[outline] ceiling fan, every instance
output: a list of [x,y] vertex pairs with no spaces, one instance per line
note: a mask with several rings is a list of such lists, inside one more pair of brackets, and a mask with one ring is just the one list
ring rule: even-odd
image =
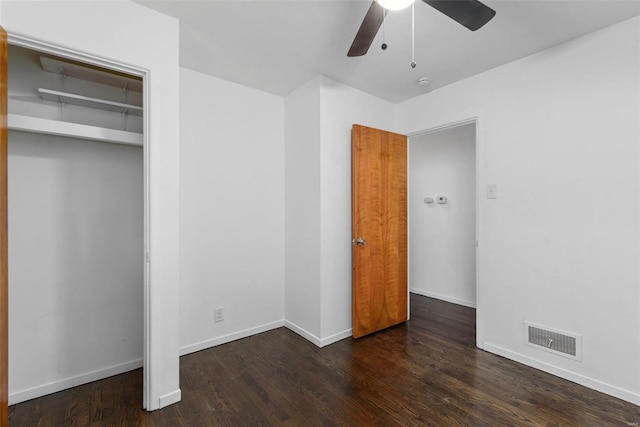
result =
[[[412,4],[414,0],[373,0],[356,35],[347,55],[349,57],[354,57],[361,56],[366,54],[384,20],[388,10],[397,10],[408,6]],[[483,26],[493,18],[497,12],[477,0],[421,0],[424,2],[470,30],[475,31]]]

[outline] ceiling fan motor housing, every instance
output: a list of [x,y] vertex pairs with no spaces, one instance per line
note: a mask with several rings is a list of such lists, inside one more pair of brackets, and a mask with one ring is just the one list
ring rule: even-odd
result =
[[[445,0],[421,0],[425,3],[472,31],[476,31],[492,19],[496,13],[494,10],[477,0],[457,0],[453,1]],[[388,10],[382,6],[380,0],[373,0],[355,37],[347,56],[354,57],[365,55],[368,50],[384,20]],[[406,2],[406,6],[412,5],[413,0]],[[385,50],[386,43],[383,43],[382,49]]]

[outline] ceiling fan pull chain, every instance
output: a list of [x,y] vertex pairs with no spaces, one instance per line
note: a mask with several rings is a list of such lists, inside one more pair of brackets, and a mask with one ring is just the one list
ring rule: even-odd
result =
[[382,24],[383,42],[380,49],[385,50],[387,49],[386,39],[385,28],[385,24],[384,19],[386,14],[386,10],[383,6],[382,9]]
[[415,3],[415,2],[411,4],[412,10],[411,14],[412,18],[412,58],[411,67],[413,70],[416,66],[415,57],[415,12],[414,14],[415,9],[414,7]]

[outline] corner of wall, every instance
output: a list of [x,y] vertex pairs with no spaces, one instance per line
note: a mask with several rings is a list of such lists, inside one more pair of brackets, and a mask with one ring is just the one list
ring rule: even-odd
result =
[[320,298],[320,172],[320,93],[321,77],[317,76],[294,91],[285,98],[285,141],[284,145],[285,171],[285,284],[284,298],[285,303],[285,320],[296,326],[292,330],[301,331],[301,335],[309,339],[318,335],[320,331],[320,308],[317,304]]

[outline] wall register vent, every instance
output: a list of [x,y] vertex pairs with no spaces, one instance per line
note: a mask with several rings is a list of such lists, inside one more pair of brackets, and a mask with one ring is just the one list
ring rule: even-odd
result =
[[581,335],[570,333],[549,328],[544,326],[538,325],[525,321],[524,324],[525,344],[540,349],[559,355],[580,361],[582,360],[582,339]]

